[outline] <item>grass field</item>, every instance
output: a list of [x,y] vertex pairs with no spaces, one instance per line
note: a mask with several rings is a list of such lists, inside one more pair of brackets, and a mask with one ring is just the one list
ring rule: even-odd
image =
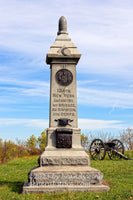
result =
[[110,185],[109,186],[111,191],[107,192],[86,192],[80,193],[82,192],[72,193],[66,192],[62,193],[50,194],[22,194],[22,188],[23,184],[27,181],[27,175],[30,169],[36,166],[37,166],[37,156],[33,156],[35,157],[29,157],[13,160],[3,165],[0,165],[0,200],[13,200],[11,199],[18,200],[47,200],[45,199],[52,200],[56,200],[54,199],[63,200],[88,200],[86,199],[91,200],[97,199],[102,200],[129,200],[133,199],[133,161],[131,160],[125,161],[127,160],[113,161],[106,159],[102,161],[95,161],[91,160],[91,167],[93,167],[100,170],[104,175],[104,184]]

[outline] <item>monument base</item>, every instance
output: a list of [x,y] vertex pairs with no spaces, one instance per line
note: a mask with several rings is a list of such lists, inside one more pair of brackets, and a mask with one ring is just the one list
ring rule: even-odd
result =
[[23,187],[23,193],[34,192],[50,193],[54,192],[67,191],[71,191],[75,192],[80,191],[109,191],[109,187],[105,185],[102,184],[103,175],[99,170],[92,168],[88,166],[46,166],[44,167],[38,167],[31,170],[29,174],[29,182],[26,182]]
[[87,191],[85,192],[105,191],[109,191],[109,187],[102,184],[100,185],[96,185],[94,186],[92,185],[88,187],[89,186],[66,186],[68,187],[64,186],[34,186],[30,187],[28,186],[28,182],[26,182],[23,187],[23,193],[50,193],[65,192],[69,191],[70,192],[83,192]]
[[58,149],[52,148],[54,149],[46,149],[40,156],[39,161],[39,165],[42,166],[69,166],[67,165],[71,166],[82,165],[82,166],[86,165],[88,166],[90,165],[90,161],[89,157],[86,152],[85,152],[83,148],[82,149],[78,149],[74,148],[67,150],[69,149]]

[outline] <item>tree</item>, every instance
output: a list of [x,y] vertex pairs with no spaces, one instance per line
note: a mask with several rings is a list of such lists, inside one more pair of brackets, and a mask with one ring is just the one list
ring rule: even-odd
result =
[[3,141],[0,137],[0,164],[1,162],[3,157],[4,147],[3,149],[4,144],[3,146]]
[[120,140],[124,143],[125,147],[129,150],[133,150],[133,129],[129,128],[125,129],[124,128],[120,136]]
[[3,141],[0,137],[0,149],[3,145]]
[[45,151],[44,150],[47,144],[47,140],[46,131],[44,131],[42,132],[40,137],[38,137],[38,144],[41,150],[41,151]]
[[28,152],[26,147],[27,145],[26,146],[26,141],[22,141],[21,139],[16,138],[17,147],[17,151],[18,157],[22,157],[28,155]]
[[29,153],[34,154],[35,151],[36,153],[37,143],[37,139],[33,134],[29,139],[27,139],[26,143],[27,149],[31,152]]
[[88,137],[83,134],[85,133],[82,133],[81,136],[81,144],[84,148],[87,152],[88,151],[89,145]]

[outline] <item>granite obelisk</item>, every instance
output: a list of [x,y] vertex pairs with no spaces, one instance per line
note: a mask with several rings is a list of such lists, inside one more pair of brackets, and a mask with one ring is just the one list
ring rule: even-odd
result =
[[81,140],[80,129],[78,128],[77,109],[77,96],[76,73],[76,66],[81,56],[81,54],[77,48],[68,35],[67,28],[67,21],[63,15],[59,20],[58,32],[56,39],[54,43],[47,54],[46,59],[46,63],[50,65],[51,76],[50,85],[50,106],[49,127],[47,130],[47,146],[44,152],[40,155],[39,162],[39,166],[33,169],[29,173],[28,178],[28,182],[24,184],[23,189],[23,193],[32,192],[47,192],[70,191],[108,191],[109,187],[102,184],[103,174],[96,169],[90,167],[90,160],[88,154],[86,153],[81,145]]

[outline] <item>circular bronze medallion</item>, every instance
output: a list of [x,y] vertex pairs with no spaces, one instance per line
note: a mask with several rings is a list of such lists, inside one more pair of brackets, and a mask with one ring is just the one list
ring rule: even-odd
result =
[[67,86],[72,83],[73,79],[73,75],[69,70],[65,69],[60,69],[62,70],[57,71],[56,75],[55,75],[57,83],[63,86]]

